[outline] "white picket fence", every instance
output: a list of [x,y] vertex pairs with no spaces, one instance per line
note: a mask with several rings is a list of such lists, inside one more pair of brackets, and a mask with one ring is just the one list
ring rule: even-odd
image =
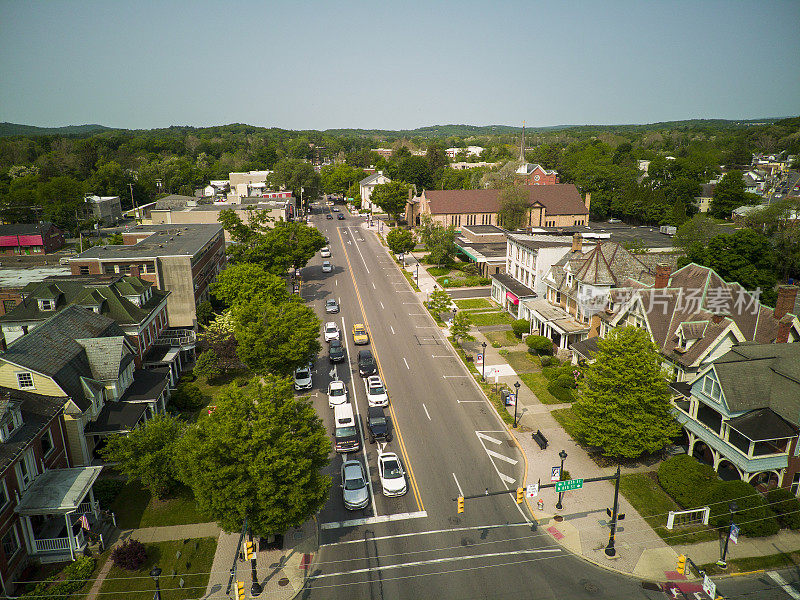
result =
[[710,512],[710,507],[705,507],[701,508],[681,511],[670,511],[668,517],[666,528],[672,530],[676,525],[680,527],[700,524],[707,525],[709,520]]

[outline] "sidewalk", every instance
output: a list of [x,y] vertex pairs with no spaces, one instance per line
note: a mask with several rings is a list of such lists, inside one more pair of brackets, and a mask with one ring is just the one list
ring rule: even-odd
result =
[[[721,540],[680,546],[668,546],[620,493],[618,511],[626,515],[624,520],[618,522],[615,539],[616,556],[607,557],[604,550],[609,540],[609,518],[605,509],[613,507],[614,481],[588,483],[582,490],[564,493],[561,512],[556,510],[557,495],[553,489],[543,490],[540,497],[544,503],[543,510],[537,509],[535,502],[529,500],[529,508],[539,524],[563,547],[600,566],[645,579],[665,581],[685,578],[675,572],[678,554],[687,554],[697,564],[712,563],[719,559]],[[474,342],[462,344],[473,352],[486,342],[485,369],[499,365],[506,374],[497,380],[511,388],[515,382],[520,381],[518,404],[518,429],[510,430],[527,460],[526,484],[538,481],[549,484],[551,467],[560,465],[559,451],[566,450],[565,468],[573,478],[587,478],[615,474],[616,467],[601,468],[592,459],[566,432],[550,413],[571,404],[543,405],[531,390],[524,384],[499,352],[481,332],[473,328]],[[729,559],[760,556],[800,550],[800,532],[782,531],[777,535],[766,538],[740,538],[738,544],[729,546]],[[424,302],[437,285],[435,280],[420,264],[417,296]],[[541,450],[530,435],[539,429],[550,442],[546,450]],[[413,253],[406,258],[404,269],[413,275],[418,261]],[[654,470],[656,466],[623,468],[622,474]],[[528,350],[524,343],[506,350]],[[559,522],[554,519],[557,512],[564,518]]]
[[[311,559],[317,551],[318,545],[316,520],[311,519],[299,527],[290,529],[284,535],[282,549],[257,551],[257,577],[264,590],[259,597],[277,600],[289,600],[302,590],[307,570],[300,567],[306,553]],[[225,594],[240,534],[223,532],[219,535],[217,549],[211,568],[211,572],[204,600],[228,598]],[[244,582],[248,595],[252,582],[250,561],[236,560],[236,580]]]

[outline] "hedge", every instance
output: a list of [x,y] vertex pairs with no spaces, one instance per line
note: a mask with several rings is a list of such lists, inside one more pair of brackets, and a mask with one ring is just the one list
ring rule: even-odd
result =
[[772,511],[776,513],[778,522],[781,527],[795,530],[800,528],[800,502],[787,488],[777,488],[769,491],[766,496],[767,503]]
[[181,382],[173,393],[170,398],[170,402],[177,408],[181,410],[187,410],[201,408],[205,403],[205,397],[198,385],[191,383]]
[[512,322],[512,330],[517,337],[521,338],[530,331],[530,322],[524,319],[519,319]]
[[529,348],[529,350],[532,354],[545,355],[553,355],[553,344],[551,340],[545,336],[535,335],[528,335],[525,341]]
[[708,491],[719,479],[716,473],[711,466],[701,464],[693,457],[686,455],[680,455],[669,458],[660,464],[657,473],[659,484],[682,508],[695,508],[704,505]]
[[575,398],[571,389],[562,386],[555,382],[551,382],[547,387],[547,391],[554,397],[558,400],[563,403],[573,402]]
[[778,532],[780,528],[774,512],[766,506],[763,497],[748,483],[740,480],[718,482],[707,492],[703,503],[710,506],[711,512],[709,524],[720,529],[727,529],[730,525],[731,515],[729,511],[729,503],[735,500],[738,509],[733,518],[734,522],[739,525],[741,534],[751,537],[760,537],[772,535]]
[[53,575],[45,581],[39,583],[31,590],[22,597],[24,598],[36,598],[40,600],[65,600],[84,586],[86,582],[92,575],[96,566],[96,559],[92,557],[79,556],[75,561],[63,569],[60,575],[60,580],[56,582],[59,574]]

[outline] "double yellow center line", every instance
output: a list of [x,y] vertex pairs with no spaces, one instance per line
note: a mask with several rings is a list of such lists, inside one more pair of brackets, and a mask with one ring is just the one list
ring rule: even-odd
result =
[[[389,404],[389,409],[397,436],[403,458],[417,505],[419,511],[424,511],[424,507],[408,454],[406,448],[395,412],[393,408],[393,403],[391,400]],[[377,349],[374,344],[374,338],[372,338],[371,329],[364,308],[362,300],[349,257],[341,232],[341,228],[337,228],[337,232],[339,236],[344,252],[349,271],[353,282],[363,320],[368,333],[373,340],[372,351],[375,357],[381,377],[384,382],[381,364]]]

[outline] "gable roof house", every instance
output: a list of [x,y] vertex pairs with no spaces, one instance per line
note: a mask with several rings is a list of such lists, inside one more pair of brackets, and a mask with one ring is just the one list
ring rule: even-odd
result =
[[800,424],[800,344],[761,344],[745,342],[733,346],[724,354],[705,366],[688,383],[682,382],[672,385],[678,393],[673,400],[673,413],[684,429],[689,454],[706,459],[723,478],[739,478],[765,489],[776,487],[789,488],[796,496],[800,490],[800,460],[797,443]]
[[565,350],[572,344],[598,335],[600,328],[600,315],[611,290],[634,283],[642,287],[652,284],[655,280],[657,262],[665,260],[674,262],[674,257],[655,253],[633,254],[617,242],[599,241],[585,253],[579,239],[568,252],[551,267],[544,279],[546,291],[545,297],[526,302],[531,318],[531,331],[550,338],[558,348]]
[[89,465],[97,456],[97,450],[103,445],[103,438],[112,433],[125,433],[165,409],[165,403],[169,395],[166,370],[136,370],[135,351],[120,327],[111,319],[76,305],[70,305],[9,345],[8,349],[0,355],[0,390],[20,390],[65,399],[64,420],[68,452],[71,465]]
[[[775,309],[762,305],[756,296],[737,283],[725,282],[713,269],[692,263],[673,273],[664,265],[657,267],[657,279],[649,286],[612,290],[606,310],[600,313],[601,322],[600,335],[604,337],[614,327],[633,325],[647,329],[665,361],[678,381],[690,380],[709,363],[727,352],[736,344],[748,341],[764,344],[800,342],[800,320],[792,313],[798,290],[797,286],[780,286]],[[592,349],[583,347],[578,343],[571,348],[581,357],[590,359]]]
[[390,178],[384,175],[382,171],[378,172],[367,176],[359,182],[359,190],[361,201],[361,208],[369,210],[372,214],[385,212],[380,207],[372,203],[370,199],[373,191],[376,186],[391,182]]
[[[419,224],[419,217],[423,214],[429,214],[433,221],[444,226],[495,225],[499,225],[499,212],[502,204],[499,189],[478,189],[476,190],[426,190],[417,198],[412,199],[407,207],[407,219],[409,223]],[[529,207],[525,227],[564,227],[587,224],[591,199],[588,193],[584,202],[574,184],[552,184],[523,186],[528,193],[528,203]]]
[[515,172],[515,178],[526,185],[553,185],[559,183],[559,179],[558,172],[554,170],[548,170],[536,163],[523,163]]
[[64,246],[64,236],[62,231],[49,222],[42,223],[20,224],[0,224],[0,254],[6,255],[10,254],[15,255],[46,254],[57,251]]
[[92,276],[62,276],[48,277],[40,282],[29,283],[23,290],[23,301],[4,316],[0,316],[0,325],[6,345],[32,330],[56,313],[71,305],[76,305],[91,311],[111,318],[122,328],[136,352],[136,365],[141,366],[144,358],[167,325],[167,299],[171,292],[159,290],[153,283],[134,276],[108,275]]

